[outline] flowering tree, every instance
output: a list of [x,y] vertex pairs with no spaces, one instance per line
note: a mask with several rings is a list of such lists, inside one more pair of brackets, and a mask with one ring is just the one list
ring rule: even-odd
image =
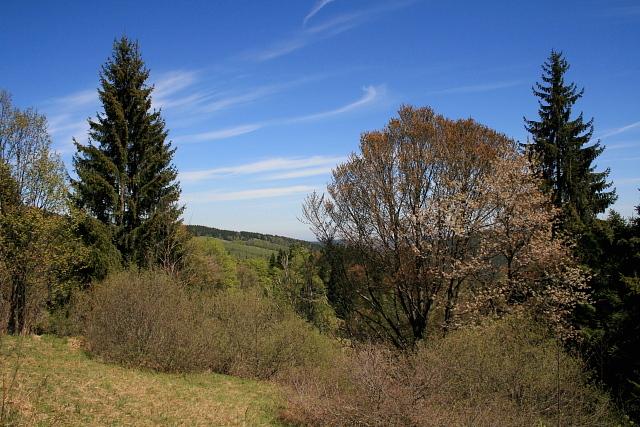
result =
[[358,318],[379,336],[399,347],[410,345],[437,329],[444,330],[471,319],[479,312],[500,314],[514,307],[529,306],[548,316],[554,315],[575,301],[574,285],[582,286],[583,278],[574,268],[562,242],[553,239],[551,228],[554,213],[533,177],[526,159],[518,151],[514,141],[470,119],[454,121],[435,114],[432,109],[407,106],[383,129],[362,134],[359,154],[352,154],[347,162],[335,168],[327,195],[310,194],[303,207],[303,215],[318,239],[330,248],[340,244],[357,252],[357,261],[344,270],[344,282],[358,301],[354,308]]

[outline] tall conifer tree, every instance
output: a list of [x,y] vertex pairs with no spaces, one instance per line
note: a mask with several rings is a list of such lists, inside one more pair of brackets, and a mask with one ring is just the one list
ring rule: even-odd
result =
[[97,121],[89,120],[90,129],[88,146],[75,142],[78,151],[73,160],[78,179],[73,181],[75,206],[88,216],[84,234],[104,243],[108,239],[121,255],[124,262],[141,266],[166,263],[172,255],[166,253],[174,251],[181,246],[174,240],[179,239],[181,223],[180,216],[183,210],[178,204],[180,192],[176,168],[171,162],[175,151],[167,140],[167,132],[160,111],[151,111],[151,95],[153,87],[146,84],[149,72],[141,58],[137,44],[124,37],[115,41],[112,56],[102,68],[100,75],[101,87],[98,91],[104,109],[104,113],[98,113]]
[[562,228],[574,232],[582,232],[585,226],[600,213],[604,212],[616,199],[615,190],[606,191],[612,184],[605,181],[609,174],[609,168],[602,172],[596,172],[593,162],[604,150],[599,141],[588,146],[593,132],[593,118],[585,123],[582,112],[576,119],[571,120],[572,107],[583,95],[584,89],[578,91],[575,83],[565,84],[564,75],[569,68],[569,64],[560,53],[553,51],[543,66],[542,84],[537,82],[532,92],[539,98],[539,121],[525,120],[525,129],[532,134],[532,142],[526,145],[537,158],[539,170],[546,190],[550,192],[555,205],[561,209]]

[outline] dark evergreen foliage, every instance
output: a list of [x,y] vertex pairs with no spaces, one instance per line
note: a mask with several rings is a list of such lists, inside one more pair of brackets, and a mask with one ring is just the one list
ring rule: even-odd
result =
[[585,263],[591,267],[593,277],[590,282],[593,292],[591,305],[580,307],[574,319],[581,325],[586,345],[583,352],[597,379],[606,385],[613,397],[617,399],[624,412],[636,422],[640,421],[640,360],[638,356],[640,345],[638,338],[640,334],[640,222],[639,218],[627,219],[623,218],[613,211],[606,220],[596,220],[595,225],[590,232],[591,240],[590,251],[585,251]]
[[578,91],[575,83],[565,84],[564,75],[569,68],[569,64],[560,53],[553,51],[543,66],[542,84],[537,82],[533,92],[539,99],[539,121],[525,119],[525,129],[532,134],[532,142],[526,145],[530,152],[538,160],[538,170],[544,182],[545,189],[551,193],[554,204],[562,209],[561,218],[564,229],[575,232],[582,232],[587,222],[606,210],[616,199],[615,190],[607,191],[612,185],[606,181],[609,174],[609,168],[602,172],[596,172],[593,162],[604,150],[599,141],[588,146],[593,132],[593,118],[585,123],[582,112],[576,119],[571,120],[572,107],[583,95],[584,89]]
[[[150,111],[153,87],[146,84],[149,72],[141,58],[137,44],[123,37],[115,42],[112,56],[102,68],[99,94],[104,110],[95,121],[90,119],[89,144],[84,146],[76,142],[77,152],[72,161],[79,180],[73,181],[75,206],[83,213],[98,220],[101,225],[85,232],[85,238],[92,243],[99,228],[121,254],[124,262],[139,265],[166,264],[167,251],[172,252],[182,246],[171,241],[179,239],[180,217],[183,210],[177,203],[180,193],[179,184],[176,180],[177,170],[171,162],[175,151],[167,140],[167,132],[160,111]],[[89,227],[93,221],[84,221]],[[103,236],[97,240],[105,240]]]
[[593,161],[604,151],[599,142],[588,146],[593,132],[593,119],[585,123],[582,114],[571,121],[571,108],[585,91],[578,91],[575,83],[565,84],[564,75],[570,67],[561,54],[553,51],[543,68],[542,84],[537,84],[533,91],[540,99],[539,121],[526,120],[525,128],[532,134],[533,142],[526,146],[537,159],[540,173],[547,191],[551,192],[554,204],[561,209],[561,229],[577,236],[575,250],[582,262],[591,272],[592,304],[580,306],[574,314],[574,322],[580,326],[585,342],[580,346],[593,371],[596,379],[606,385],[618,402],[621,409],[635,421],[640,421],[640,366],[637,355],[640,350],[638,339],[640,332],[640,269],[640,224],[637,219],[627,220],[612,211],[606,220],[597,219],[597,214],[604,212],[616,199],[615,190],[609,190],[611,184],[606,181],[610,169],[596,173]]

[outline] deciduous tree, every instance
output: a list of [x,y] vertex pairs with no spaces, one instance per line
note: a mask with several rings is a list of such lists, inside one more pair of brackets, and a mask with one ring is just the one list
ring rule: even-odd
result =
[[21,202],[25,205],[39,208],[53,212],[60,212],[65,210],[68,190],[67,185],[67,173],[60,156],[51,150],[51,140],[47,127],[46,117],[33,108],[22,110],[12,105],[11,96],[4,88],[0,93],[0,163],[4,163],[15,182]]
[[303,206],[303,214],[318,239],[329,248],[344,245],[357,253],[345,274],[350,291],[342,294],[356,294],[359,302],[353,305],[360,321],[368,324],[374,333],[400,347],[410,345],[440,328],[449,329],[464,321],[479,307],[500,314],[515,306],[537,307],[537,312],[558,314],[575,300],[572,285],[580,285],[584,278],[572,267],[565,248],[551,240],[553,213],[532,174],[526,159],[518,153],[515,141],[469,119],[453,121],[436,114],[429,108],[403,107],[384,129],[362,134],[359,154],[353,153],[347,162],[334,169],[332,183],[328,185],[328,196],[310,195]]
[[326,332],[332,330],[335,318],[333,311],[328,301],[324,284],[319,275],[320,273],[318,258],[320,254],[309,250],[300,245],[292,245],[288,251],[280,250],[272,266],[273,272],[273,279],[271,284],[268,288],[269,294],[277,299],[285,301],[302,317],[319,329]]
[[67,174],[60,157],[51,150],[51,140],[47,130],[46,118],[33,109],[20,110],[12,105],[10,95],[4,89],[0,93],[0,315],[9,333],[17,334],[31,331],[47,308],[52,308],[69,294],[72,285],[71,270],[82,258],[82,251],[71,235],[72,221],[59,214],[67,210]]

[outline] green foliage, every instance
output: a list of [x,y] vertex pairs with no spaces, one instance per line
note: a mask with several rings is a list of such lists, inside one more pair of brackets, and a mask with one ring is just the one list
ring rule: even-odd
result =
[[51,143],[45,116],[30,108],[24,111],[12,106],[10,95],[4,89],[0,93],[0,313],[2,320],[2,330],[14,334],[27,333],[38,329],[38,324],[49,312],[64,304],[77,284],[73,277],[73,270],[83,262],[84,252],[72,232],[77,224],[70,219],[59,214],[67,210],[68,204],[67,174],[60,157],[51,151]]
[[10,214],[0,216],[0,282],[2,319],[7,319],[6,330],[12,334],[28,333],[37,330],[40,320],[48,315],[48,311],[54,310],[67,302],[71,294],[78,285],[75,279],[75,271],[84,261],[85,253],[84,249],[73,235],[74,221],[67,217],[49,213],[34,207],[21,207]]
[[10,169],[4,161],[0,161],[0,217],[8,215],[22,205],[21,204],[20,196],[17,183],[13,177],[11,176]]
[[110,277],[105,281],[95,286],[91,293],[87,315],[86,338],[91,349],[106,358],[130,365],[143,366],[165,371],[192,371],[209,370],[248,377],[269,378],[284,374],[287,370],[331,358],[332,344],[285,306],[264,297],[259,289],[239,290],[203,291],[182,285],[173,278],[159,272],[134,272],[128,271]]
[[241,261],[240,264],[246,265],[247,267],[252,269],[257,275],[260,279],[265,281],[269,280],[272,276],[272,272],[270,268],[270,264],[269,261],[263,258],[250,258]]
[[76,211],[73,215],[77,222],[77,234],[80,238],[87,252],[86,261],[77,271],[78,278],[85,284],[104,279],[109,273],[118,271],[123,268],[123,260],[122,255],[114,243],[112,238],[113,232],[112,227],[91,216],[82,214]]
[[[258,253],[267,258],[271,255],[272,251],[286,250],[292,245],[300,245],[308,249],[318,251],[322,248],[320,244],[281,236],[272,235],[243,231],[238,232],[197,225],[187,225],[187,230],[197,237],[212,237],[221,239],[231,254],[241,258],[250,258],[255,257]],[[251,252],[252,249],[244,246],[266,249],[268,251]],[[229,243],[233,241],[233,246]]]
[[227,251],[237,260],[253,259],[257,259],[259,258],[267,260],[272,256],[276,254],[278,250],[285,249],[287,247],[274,244],[266,241],[252,239],[247,241],[239,240],[235,240],[231,241],[227,240],[219,240]]
[[273,265],[273,278],[268,290],[269,294],[277,299],[285,301],[294,308],[296,312],[320,330],[326,332],[336,330],[336,321],[334,312],[328,301],[324,283],[319,275],[320,271],[319,265],[320,253],[312,252],[301,246],[294,245],[287,251],[280,251]]
[[251,287],[265,289],[267,288],[267,284],[271,282],[272,278],[272,271],[267,260],[263,258],[251,258],[238,261],[237,268],[238,279],[240,282],[242,289],[251,288]]
[[595,172],[594,160],[604,151],[599,142],[588,146],[593,132],[593,119],[585,123],[582,113],[575,119],[571,119],[572,107],[583,95],[584,89],[578,92],[575,83],[565,85],[564,75],[570,66],[560,53],[552,51],[548,61],[543,66],[544,73],[541,78],[545,85],[537,83],[532,93],[540,98],[539,121],[526,120],[525,128],[532,134],[533,142],[526,145],[538,163],[538,171],[544,183],[544,188],[552,194],[552,200],[555,206],[562,209],[561,216],[564,229],[579,234],[596,215],[605,211],[616,199],[615,190],[606,191],[612,184],[605,182],[609,174],[609,168],[602,172]]
[[11,95],[3,88],[0,92],[0,163],[5,165],[14,181],[21,202],[28,206],[35,207],[52,212],[62,212],[66,210],[67,204],[67,173],[60,156],[51,150],[51,139],[47,129],[48,125],[45,116],[30,108],[23,111],[11,105]]
[[223,372],[246,377],[271,378],[281,378],[287,376],[291,371],[330,364],[339,352],[338,347],[297,315],[286,305],[281,304],[276,300],[264,297],[262,291],[258,289],[217,293],[211,304],[211,317],[218,327],[211,332],[217,334],[217,347]]
[[240,284],[237,275],[237,267],[236,263],[224,246],[220,240],[208,237],[203,238],[194,238],[195,253],[201,266],[204,270],[200,276],[203,283],[208,286],[220,289],[233,288],[237,288]]
[[[150,112],[152,88],[145,83],[149,75],[135,43],[123,37],[115,41],[112,57],[102,68],[99,95],[104,111],[96,121],[90,120],[89,145],[82,145],[76,142],[77,153],[72,161],[79,180],[72,181],[74,203],[78,214],[92,217],[105,225],[97,231],[85,230],[85,237],[101,235],[97,240],[109,240],[122,255],[123,263],[141,266],[159,265],[168,270],[174,270],[182,257],[181,253],[187,240],[187,234],[182,232],[179,217],[183,210],[177,204],[180,193],[179,185],[176,181],[177,172],[171,161],[175,151],[166,140],[165,122],[158,111]],[[88,228],[95,224],[90,221],[83,221]]]
[[527,146],[538,160],[540,174],[544,180],[546,189],[552,194],[555,205],[561,209],[561,228],[577,238],[574,250],[583,264],[591,270],[592,304],[581,306],[574,316],[574,320],[581,328],[586,342],[580,345],[598,379],[608,386],[624,410],[636,421],[640,421],[640,406],[637,402],[640,395],[640,365],[638,361],[637,337],[640,333],[640,313],[637,308],[640,301],[637,287],[639,258],[638,231],[637,220],[627,221],[614,212],[604,221],[595,216],[605,211],[616,199],[615,190],[608,191],[612,184],[606,182],[610,169],[596,173],[593,163],[604,149],[599,142],[589,145],[593,130],[593,119],[585,123],[582,114],[571,120],[571,108],[582,97],[584,90],[578,91],[575,84],[565,84],[564,75],[570,67],[561,53],[553,52],[544,66],[543,84],[538,84],[534,94],[540,98],[539,122],[526,120],[526,129],[532,134],[533,142]]

